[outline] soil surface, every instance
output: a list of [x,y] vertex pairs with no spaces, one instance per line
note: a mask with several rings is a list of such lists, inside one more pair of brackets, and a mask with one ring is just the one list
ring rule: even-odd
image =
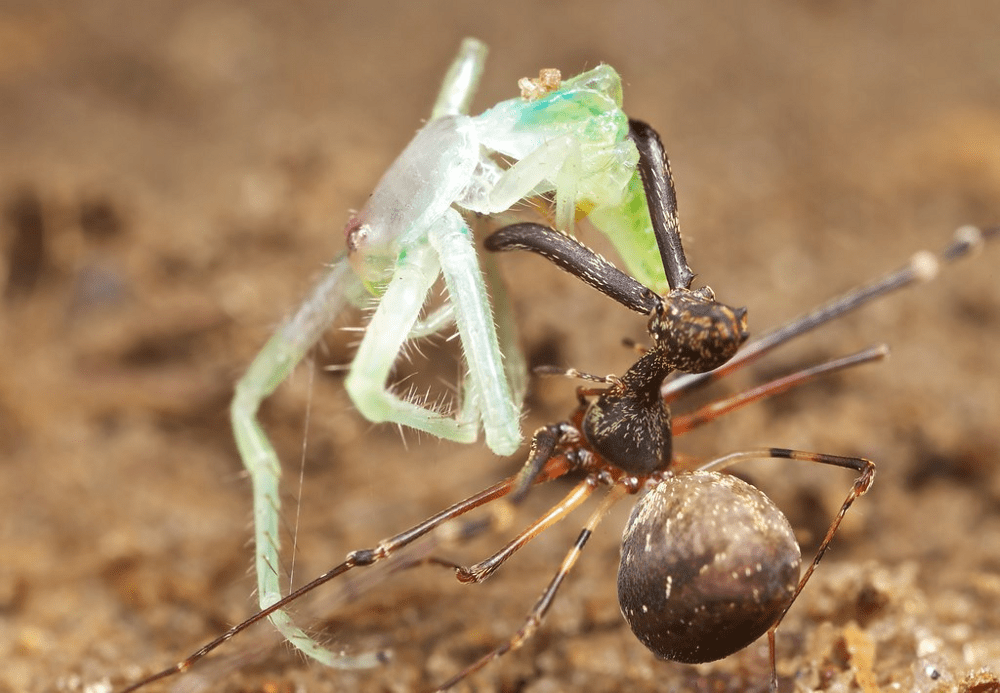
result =
[[[234,383],[271,332],[342,245],[342,224],[427,116],[441,77],[463,35],[482,37],[492,51],[475,109],[515,95],[517,79],[551,66],[571,75],[605,61],[625,80],[626,110],[658,128],[671,154],[690,264],[723,301],[748,307],[751,329],[758,333],[906,260],[915,250],[943,248],[955,227],[1000,222],[1000,5],[993,0],[878,2],[702,2],[396,3],[181,1],[54,3],[7,0],[0,11],[0,282],[0,691],[110,691],[176,661],[253,611],[249,489],[228,428],[227,407]],[[676,442],[678,450],[701,457],[769,445],[869,457],[879,465],[877,483],[852,509],[827,556],[777,634],[781,691],[999,691],[1000,682],[1000,243],[923,285],[852,315],[732,378],[716,395],[885,340],[893,357],[736,413]],[[360,572],[299,605],[296,616],[337,649],[392,648],[393,663],[372,671],[337,672],[303,660],[262,626],[232,641],[187,673],[150,690],[277,691],[411,691],[441,682],[516,631],[590,512],[587,507],[525,548],[483,586],[461,586],[441,568]],[[482,445],[450,444],[366,422],[350,407],[341,373],[323,367],[349,362],[351,334],[340,332],[265,405],[262,417],[285,466],[286,526],[297,529],[296,584],[517,469],[525,453],[499,460]],[[634,639],[619,613],[614,582],[627,501],[600,526],[534,639],[457,687],[468,691],[766,691],[767,639],[721,662],[694,667],[658,661]],[[644,321],[534,257],[501,258],[528,359],[598,373],[622,373],[633,357],[620,340],[644,338]],[[791,462],[754,462],[739,469],[783,508],[809,556],[851,486],[849,472]],[[466,563],[478,561],[569,490],[563,481],[534,491],[504,532],[435,551]],[[524,431],[564,418],[574,408],[574,381],[551,378],[531,382]],[[453,345],[430,343],[417,371],[452,380],[458,366]]]

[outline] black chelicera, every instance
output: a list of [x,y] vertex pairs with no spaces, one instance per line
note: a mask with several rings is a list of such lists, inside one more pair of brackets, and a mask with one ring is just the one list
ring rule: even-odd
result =
[[[883,344],[794,373],[671,419],[670,404],[676,399],[762,357],[777,346],[897,289],[934,277],[939,261],[930,252],[919,253],[903,268],[853,290],[746,344],[746,311],[720,304],[709,287],[690,289],[693,278],[681,244],[670,167],[657,134],[645,123],[631,120],[631,135],[640,152],[639,167],[670,291],[661,297],[576,241],[539,224],[519,224],[499,230],[485,240],[488,251],[530,250],[539,254],[630,309],[648,316],[649,347],[635,346],[639,359],[621,376],[593,376],[574,370],[546,368],[541,372],[579,377],[596,385],[577,389],[578,407],[569,419],[535,431],[526,463],[520,472],[371,547],[351,552],[341,564],[220,636],[177,664],[123,689],[125,693],[185,670],[232,637],[315,588],[351,570],[383,561],[438,527],[503,497],[518,501],[535,485],[574,473],[584,478],[559,502],[490,558],[468,567],[435,557],[424,561],[452,568],[460,582],[482,582],[539,533],[568,516],[598,489],[607,490],[520,629],[510,638],[437,688],[448,689],[501,655],[519,647],[534,633],[595,528],[615,503],[628,495],[638,497],[623,536],[617,587],[622,614],[639,640],[660,658],[687,663],[707,662],[730,655],[767,633],[771,652],[771,689],[777,690],[773,633],[820,561],[848,508],[871,486],[876,468],[866,459],[774,448],[737,452],[697,465],[673,454],[672,438],[731,411],[833,372],[883,358],[889,351]],[[774,458],[823,463],[852,470],[858,475],[806,572],[800,576],[800,550],[787,519],[759,489],[722,471],[738,462],[757,458]],[[940,258],[947,262],[963,256],[999,232],[963,227]]]

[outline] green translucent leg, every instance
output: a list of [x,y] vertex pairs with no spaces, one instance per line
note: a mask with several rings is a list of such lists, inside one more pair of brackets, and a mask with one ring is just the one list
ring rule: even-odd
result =
[[[348,263],[342,258],[327,270],[296,314],[281,327],[260,352],[237,385],[231,408],[231,419],[238,450],[251,479],[253,490],[255,542],[255,562],[259,603],[262,610],[282,597],[278,570],[280,548],[279,521],[280,499],[279,493],[280,465],[277,455],[256,417],[260,405],[290,373],[322,335],[342,309],[352,286],[358,284]],[[268,617],[287,640],[308,655],[330,666],[340,668],[365,668],[375,666],[381,661],[376,653],[348,656],[327,651],[292,623],[287,613],[279,611]]]
[[527,391],[528,379],[527,363],[522,353],[516,321],[504,282],[500,273],[496,255],[492,253],[480,254],[480,262],[494,309],[494,323],[496,328],[500,352],[503,358],[503,363],[513,402],[522,402]]
[[442,305],[423,317],[418,319],[408,335],[408,339],[413,340],[428,337],[441,332],[455,324],[454,310],[451,302],[445,301]]
[[516,451],[520,444],[520,411],[512,395],[499,346],[488,294],[483,276],[479,268],[472,232],[456,211],[450,209],[442,219],[442,223],[430,232],[429,239],[441,260],[442,271],[454,311],[471,385],[464,396],[474,398],[481,413],[487,444],[496,454],[509,455]]
[[[580,173],[581,161],[578,141],[569,135],[548,141],[520,160],[502,174],[491,190],[486,208],[478,211],[489,213],[502,212],[514,206],[522,199],[530,196],[547,180],[556,186],[556,216],[559,230],[568,233],[572,230],[577,194],[577,183]],[[549,189],[551,185],[545,185],[541,191]]]
[[[449,210],[429,233],[430,245],[418,246],[401,255],[397,268],[368,326],[345,383],[353,403],[366,418],[374,422],[392,422],[427,432],[438,438],[470,443],[476,439],[481,418],[489,447],[498,454],[512,454],[520,445],[520,413],[508,382],[509,378],[499,346],[485,282],[479,268],[471,233],[457,212]],[[459,413],[448,416],[398,396],[385,386],[406,340],[413,334],[424,299],[437,278],[439,271],[443,273],[463,349],[467,370]],[[519,388],[524,376],[518,375],[515,381]],[[512,329],[506,325],[505,334],[511,335]],[[512,372],[522,370],[515,363]]]
[[447,115],[467,114],[481,78],[488,50],[485,44],[475,38],[465,38],[462,43],[458,54],[447,72],[430,118],[434,119]]
[[345,384],[353,403],[368,420],[375,422],[393,422],[427,432],[437,437],[462,442],[474,442],[478,434],[478,419],[462,421],[449,417],[397,396],[386,388],[386,382],[402,348],[416,322],[425,298],[438,276],[440,269],[437,252],[425,243],[412,247],[400,255],[396,270],[366,328],[365,335],[353,360]]
[[579,145],[574,142],[574,146],[569,147],[565,152],[563,161],[555,178],[556,228],[564,233],[572,234],[575,223],[576,201],[578,197],[578,184],[582,171],[582,163]]

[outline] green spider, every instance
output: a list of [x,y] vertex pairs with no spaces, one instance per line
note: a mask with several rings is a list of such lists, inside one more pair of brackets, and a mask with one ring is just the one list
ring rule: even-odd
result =
[[[503,213],[531,198],[552,194],[556,226],[568,234],[579,214],[589,214],[592,223],[612,240],[632,274],[658,292],[666,286],[642,186],[636,168],[638,153],[628,134],[628,120],[622,109],[621,79],[612,67],[604,65],[562,82],[555,71],[547,71],[549,79],[522,80],[523,95],[500,103],[478,116],[466,115],[484,66],[487,47],[476,39],[466,39],[445,78],[431,117],[386,172],[361,210],[345,226],[347,250],[328,267],[301,305],[265,345],[237,385],[230,410],[236,445],[253,484],[255,560],[260,608],[265,609],[282,598],[279,576],[280,460],[256,416],[259,408],[349,305],[377,302],[344,383],[352,402],[367,420],[407,426],[450,441],[475,442],[481,425],[489,448],[500,456],[514,453],[521,443],[520,407],[527,378],[512,319],[492,258],[478,259],[468,217]],[[454,411],[441,411],[429,403],[400,397],[386,382],[409,341],[458,328],[466,371]],[[331,667],[350,668],[374,667],[379,658],[372,654],[348,656],[327,651],[296,626],[285,611],[277,611],[269,617],[285,638],[304,653]],[[447,291],[442,305],[422,316],[423,307],[440,274]]]

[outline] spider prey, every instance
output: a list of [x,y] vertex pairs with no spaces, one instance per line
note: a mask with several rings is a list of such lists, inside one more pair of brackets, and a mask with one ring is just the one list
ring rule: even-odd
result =
[[[635,164],[638,154],[628,135],[619,75],[606,64],[562,82],[555,70],[545,71],[538,83],[522,79],[526,96],[505,101],[477,116],[465,116],[482,71],[487,49],[481,42],[467,38],[447,74],[430,119],[384,175],[363,207],[345,225],[347,252],[331,264],[305,300],[262,349],[236,387],[230,413],[236,444],[253,486],[255,557],[260,608],[267,608],[282,598],[279,576],[280,461],[256,415],[261,404],[290,373],[349,303],[376,306],[348,370],[345,387],[354,405],[369,421],[397,423],[449,440],[475,442],[481,423],[488,446],[497,454],[511,455],[520,445],[520,406],[525,384],[524,368],[504,291],[491,258],[484,258],[481,269],[465,215],[502,213],[542,194],[553,193],[556,226],[569,232],[578,211],[590,213],[594,225],[627,248],[626,262],[631,270],[655,287],[663,273],[646,260],[653,234]],[[467,371],[453,412],[442,411],[433,404],[399,396],[386,384],[408,341],[457,328]],[[270,617],[283,635],[304,653],[329,665],[346,668],[375,666],[377,657],[346,657],[323,649],[279,610]],[[442,305],[422,317],[421,312],[440,274],[447,291]]]
[[[871,283],[852,290],[746,344],[746,312],[717,302],[710,288],[693,289],[678,230],[675,199],[667,159],[655,131],[639,121],[630,122],[630,135],[640,151],[639,169],[670,289],[660,296],[568,236],[538,224],[517,224],[497,231],[485,241],[490,251],[532,250],[628,308],[649,316],[650,347],[636,347],[640,358],[621,376],[596,377],[573,370],[543,369],[592,381],[600,386],[577,388],[579,406],[568,420],[537,429],[522,471],[369,548],[350,552],[344,562],[230,630],[179,663],[129,687],[123,693],[184,670],[235,635],[305,593],[349,571],[382,561],[445,523],[507,495],[516,501],[533,485],[576,473],[584,476],[564,498],[492,556],[468,567],[435,557],[423,561],[449,567],[461,582],[481,582],[494,573],[509,557],[549,527],[562,520],[600,488],[608,489],[521,627],[513,636],[438,687],[446,690],[508,651],[519,648],[537,629],[596,526],[614,503],[629,495],[639,497],[624,532],[618,578],[621,612],[640,641],[661,658],[690,663],[710,661],[734,653],[767,632],[771,655],[771,689],[778,688],[774,657],[774,631],[815,569],[850,505],[871,486],[876,468],[867,459],[775,448],[734,452],[695,466],[672,451],[672,438],[742,406],[785,391],[825,374],[884,358],[888,349],[879,345],[793,373],[671,419],[669,404],[680,396],[749,363],[794,338],[889,293],[935,275],[940,260],[928,252],[918,253],[907,265]],[[858,475],[809,566],[800,577],[800,551],[786,518],[758,489],[721,471],[740,461],[764,457],[816,462],[850,469]],[[961,257],[999,233],[963,227],[939,258],[947,263]]]

